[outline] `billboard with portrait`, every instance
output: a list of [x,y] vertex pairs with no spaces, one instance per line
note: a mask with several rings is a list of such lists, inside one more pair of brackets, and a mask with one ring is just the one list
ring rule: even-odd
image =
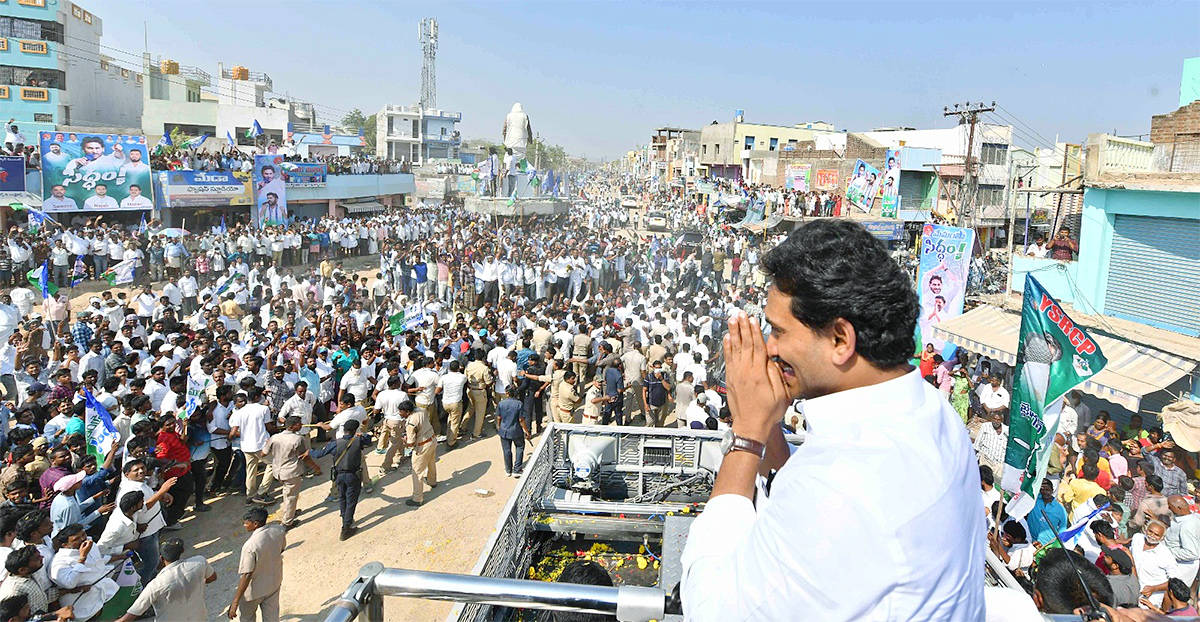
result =
[[11,199],[24,195],[26,189],[25,170],[25,159],[20,156],[0,156],[0,198]]
[[865,212],[869,212],[881,182],[880,170],[858,158],[851,174],[845,196],[850,203]]
[[148,148],[145,136],[45,131],[39,133],[43,187],[43,212],[150,210],[154,208],[152,180]]
[[310,163],[286,162],[281,165],[286,185],[290,187],[326,187],[327,167],[325,163]]
[[286,197],[286,184],[283,174],[284,156],[268,154],[255,156],[253,174],[255,204],[252,207],[252,218],[255,225],[260,228],[286,224],[288,217]]
[[786,170],[786,177],[785,188],[801,192],[807,192],[810,188],[810,176],[811,164],[788,164]]
[[885,167],[881,189],[882,216],[886,218],[896,218],[899,210],[901,199],[899,193],[901,169],[901,149],[890,149],[886,151]]
[[922,231],[917,279],[920,307],[916,337],[918,350],[923,349],[926,344],[933,344],[935,353],[942,354],[944,359],[950,359],[954,355],[955,345],[933,336],[933,328],[944,321],[961,315],[964,307],[966,285],[975,238],[974,229],[931,224],[925,224]]

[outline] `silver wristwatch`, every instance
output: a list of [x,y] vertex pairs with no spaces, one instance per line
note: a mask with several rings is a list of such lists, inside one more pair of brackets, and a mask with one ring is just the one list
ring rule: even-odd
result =
[[765,458],[766,448],[765,444],[751,439],[736,435],[732,429],[727,429],[724,434],[720,442],[720,449],[723,455],[727,455],[733,451],[744,451],[758,456],[761,459]]

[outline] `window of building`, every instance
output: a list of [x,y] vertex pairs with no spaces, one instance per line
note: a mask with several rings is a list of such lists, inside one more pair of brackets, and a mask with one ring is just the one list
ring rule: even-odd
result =
[[769,147],[769,151],[776,151],[778,146],[779,138],[770,138]]
[[755,143],[755,136],[746,136],[744,139],[744,149],[754,149]]
[[187,89],[187,101],[193,103],[197,103],[201,101],[201,94],[199,86],[189,86]]
[[720,145],[721,144],[718,143],[714,144],[715,151],[715,155],[720,155]]
[[23,19],[11,17],[0,17],[0,37],[9,37],[17,39],[43,40],[63,43],[63,32],[62,25],[56,22],[40,20]]
[[1004,194],[1004,190],[1003,186],[995,185],[983,185],[981,184],[978,189],[978,201],[980,206],[996,206],[1003,205]]
[[5,66],[0,66],[0,84],[15,86],[32,87],[65,90],[65,74],[59,70]]
[[1007,161],[1009,146],[1004,144],[983,143],[982,148],[980,159],[981,164],[988,164],[1006,166]]
[[411,136],[415,138],[420,136],[420,132],[419,121],[416,119],[412,119],[412,131]]
[[702,147],[702,155],[707,155],[707,144],[703,144]]

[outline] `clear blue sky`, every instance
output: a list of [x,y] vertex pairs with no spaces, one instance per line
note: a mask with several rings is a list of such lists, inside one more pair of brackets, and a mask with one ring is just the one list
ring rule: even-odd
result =
[[104,43],[119,60],[128,60],[117,49],[141,54],[144,22],[148,24],[149,52],[215,73],[217,61],[270,74],[278,91],[338,109],[359,108],[369,114],[388,104],[413,104],[419,97],[421,54],[415,30],[421,17],[439,19],[440,43],[437,60],[439,108],[463,111],[462,131],[468,137],[498,137],[503,119],[513,102],[521,101],[538,133],[577,156],[614,157],[647,140],[654,126],[694,127],[732,117],[735,108],[745,109],[747,121],[788,124],[821,119],[855,132],[881,126],[945,127],[943,104],[994,100],[1044,138],[1081,142],[1090,132],[1147,133],[1151,116],[1176,109],[1183,58],[1200,55],[1200,2],[815,3],[755,2],[648,4],[637,2],[469,3],[229,0],[196,3],[177,0],[80,0],[104,21]]

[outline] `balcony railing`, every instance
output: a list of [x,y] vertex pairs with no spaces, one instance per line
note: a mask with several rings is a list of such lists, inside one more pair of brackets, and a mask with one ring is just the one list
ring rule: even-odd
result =
[[197,82],[204,86],[212,86],[212,79],[210,74],[196,67],[190,66],[185,66],[181,65],[179,68],[179,75],[188,81]]
[[[265,84],[267,91],[273,91],[273,82],[269,75],[268,75],[263,72],[248,72],[248,81],[258,83]],[[231,68],[223,68],[221,77],[225,79],[233,79]]]
[[1086,177],[1093,177],[1109,173],[1121,173],[1153,170],[1154,148],[1153,143],[1127,139],[1105,134],[1093,134],[1088,136],[1085,164]]

